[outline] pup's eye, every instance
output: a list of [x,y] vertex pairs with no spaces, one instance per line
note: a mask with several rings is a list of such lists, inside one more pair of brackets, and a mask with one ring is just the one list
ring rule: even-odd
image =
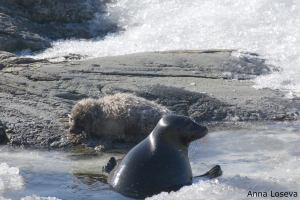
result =
[[70,118],[70,121],[73,122],[73,118]]

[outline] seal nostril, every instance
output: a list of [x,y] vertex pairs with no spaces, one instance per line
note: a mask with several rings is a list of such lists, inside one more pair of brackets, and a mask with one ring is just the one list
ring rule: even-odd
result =
[[[115,191],[119,192],[125,196],[143,198],[149,197],[162,191],[176,191],[185,185],[192,184],[192,172],[188,157],[188,149],[190,142],[191,142],[201,137],[202,126],[195,124],[187,117],[176,115],[168,115],[163,118],[163,120],[169,123],[163,125],[159,123],[147,138],[132,149],[131,149],[118,166],[115,171],[111,172],[108,178],[108,182],[111,184]],[[192,130],[187,128],[191,125]]]

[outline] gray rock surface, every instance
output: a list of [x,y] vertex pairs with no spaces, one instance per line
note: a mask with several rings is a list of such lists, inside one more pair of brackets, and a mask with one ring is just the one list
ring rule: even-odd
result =
[[106,3],[110,2],[107,0],[70,0],[66,1],[62,0],[0,0],[0,51],[7,51],[11,52],[24,49],[30,49],[33,51],[41,50],[51,46],[49,39],[83,38],[103,37],[109,32],[115,32],[118,28],[115,22],[99,17],[103,20],[95,20],[95,15],[101,16],[106,14]]
[[23,58],[19,57],[14,54],[8,52],[2,51],[0,51],[0,70],[4,68],[15,67],[28,67],[32,65],[34,65],[38,63],[49,63],[49,61],[47,60],[42,59],[38,60],[31,58]]
[[[0,53],[0,63],[2,70],[0,74],[0,119],[3,125],[0,131],[0,138],[4,128],[6,135],[1,138],[8,137],[9,144],[21,145],[39,148],[50,148],[73,147],[82,142],[68,135],[68,116],[72,107],[78,100],[88,97],[99,98],[104,95],[120,92],[129,92],[164,105],[175,113],[190,116],[200,123],[204,123],[209,126],[217,122],[255,121],[270,120],[290,120],[297,119],[299,115],[300,102],[296,99],[287,99],[282,92],[267,89],[259,90],[254,89],[250,79],[256,76],[270,73],[276,69],[265,64],[264,61],[255,56],[232,57],[231,50],[213,51],[175,51],[142,53],[120,56],[105,57],[79,61],[71,61],[56,63],[46,63],[42,60],[25,64],[15,64],[13,60],[18,59],[22,60],[28,58],[19,58],[12,54],[4,52]],[[91,140],[87,139],[82,143],[92,146]]]
[[6,133],[5,132],[6,128],[2,122],[0,120],[0,144],[5,143],[3,142],[7,141]]
[[44,49],[51,46],[50,42],[44,38],[37,34],[39,27],[33,24],[28,20],[24,18],[18,17],[13,17],[0,13],[0,51],[8,51],[12,52],[18,49],[26,49],[28,48],[34,51]]

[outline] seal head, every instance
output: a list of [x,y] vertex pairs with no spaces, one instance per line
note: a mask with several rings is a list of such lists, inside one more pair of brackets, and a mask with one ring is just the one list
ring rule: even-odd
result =
[[108,181],[115,191],[129,197],[138,198],[145,198],[164,191],[178,190],[185,185],[191,184],[193,177],[188,156],[188,148],[190,143],[205,136],[209,130],[205,127],[197,123],[191,118],[179,115],[172,115],[163,116],[149,136],[136,146],[127,154],[119,165],[112,172],[108,177]]

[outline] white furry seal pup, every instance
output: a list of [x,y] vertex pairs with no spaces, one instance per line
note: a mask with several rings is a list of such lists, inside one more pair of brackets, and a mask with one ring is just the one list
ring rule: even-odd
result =
[[154,102],[126,93],[116,93],[118,94],[108,96],[98,99],[92,99],[90,98],[81,100],[73,107],[69,116],[70,133],[75,134],[83,134],[92,135],[102,140],[103,142],[99,149],[104,151],[112,148],[112,142],[117,141],[138,143],[145,139],[153,129],[162,116],[172,113],[171,111],[164,107]]

